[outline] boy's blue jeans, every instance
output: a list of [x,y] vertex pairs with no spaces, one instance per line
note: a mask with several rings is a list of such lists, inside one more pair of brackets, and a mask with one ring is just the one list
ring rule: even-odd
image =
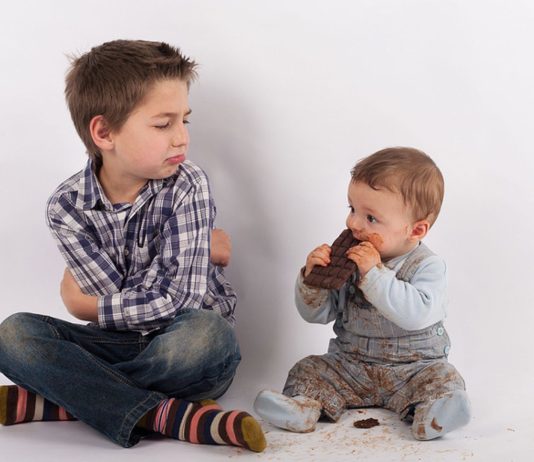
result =
[[105,331],[93,326],[80,325],[41,315],[26,313],[13,314],[0,325],[0,371],[21,387],[40,395],[64,408],[75,417],[93,427],[124,447],[131,447],[147,432],[135,427],[140,418],[162,400],[171,397],[193,400],[220,397],[230,385],[241,357],[233,328],[218,314],[210,311],[185,309],[181,311],[170,325],[146,336],[133,332]]

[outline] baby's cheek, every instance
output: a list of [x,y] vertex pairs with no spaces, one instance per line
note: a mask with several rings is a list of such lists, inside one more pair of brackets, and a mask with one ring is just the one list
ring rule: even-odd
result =
[[384,240],[380,234],[376,233],[371,233],[367,238],[367,239],[376,249],[380,251],[382,248],[384,244]]

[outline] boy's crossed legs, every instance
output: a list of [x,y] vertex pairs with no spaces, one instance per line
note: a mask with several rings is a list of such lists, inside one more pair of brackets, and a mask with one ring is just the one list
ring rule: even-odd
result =
[[267,390],[259,393],[254,405],[256,412],[266,420],[279,427],[298,432],[313,431],[322,412],[330,420],[337,421],[346,408],[368,407],[377,406],[386,408],[399,414],[401,419],[412,422],[412,433],[416,439],[423,440],[433,439],[466,424],[470,418],[470,407],[463,380],[454,367],[444,360],[419,361],[405,364],[387,365],[361,362],[343,353],[331,353],[321,356],[310,356],[300,361],[290,370],[283,394]]
[[[224,413],[211,399],[221,396],[231,383],[240,359],[239,349],[232,329],[226,321],[216,313],[202,310],[183,310],[167,328],[144,337],[134,332],[109,332],[94,327],[74,324],[49,317],[31,314],[17,314],[7,319],[0,327],[0,371],[30,392],[17,394],[17,416],[22,417],[22,405],[40,398],[34,398],[34,393],[44,397],[50,410],[51,403],[58,403],[57,416],[74,416],[97,429],[124,447],[133,446],[149,430],[191,442],[239,445],[255,451],[264,450],[265,442],[261,427],[249,414],[237,411]],[[14,387],[2,387],[0,394],[0,415],[13,416]],[[2,396],[10,398],[2,412]],[[26,408],[23,420],[31,415],[30,409]]]

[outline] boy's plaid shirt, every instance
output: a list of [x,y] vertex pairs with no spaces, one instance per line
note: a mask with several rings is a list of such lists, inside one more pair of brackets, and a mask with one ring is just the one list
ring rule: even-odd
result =
[[233,325],[236,295],[220,268],[209,262],[210,234],[215,217],[215,207],[211,197],[207,177],[201,169],[189,161],[183,163],[176,174],[166,179],[149,181],[133,204],[111,204],[105,196],[89,161],[85,169],[63,182],[48,200],[47,209],[48,225],[69,268],[84,293],[98,296],[98,325],[104,329],[137,331],[144,334],[167,325],[182,308],[216,310]]

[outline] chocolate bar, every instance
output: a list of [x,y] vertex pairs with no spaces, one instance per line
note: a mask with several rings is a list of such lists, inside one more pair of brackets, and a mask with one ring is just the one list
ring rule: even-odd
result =
[[340,289],[346,281],[350,278],[353,273],[357,271],[357,267],[355,263],[347,258],[345,254],[352,247],[361,242],[353,237],[351,230],[345,229],[333,243],[331,247],[331,256],[330,254],[331,263],[326,267],[316,265],[308,275],[304,279],[304,283],[309,286],[328,289]]

